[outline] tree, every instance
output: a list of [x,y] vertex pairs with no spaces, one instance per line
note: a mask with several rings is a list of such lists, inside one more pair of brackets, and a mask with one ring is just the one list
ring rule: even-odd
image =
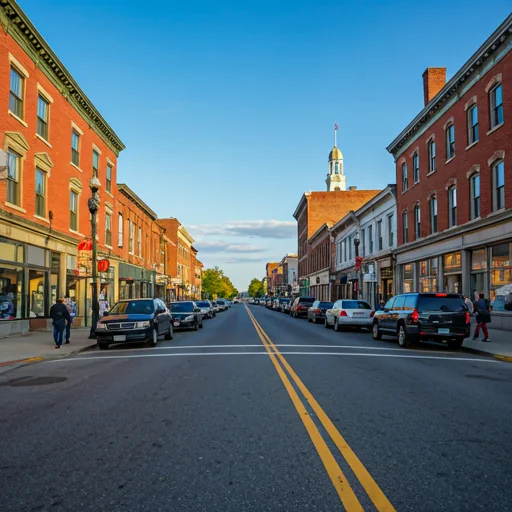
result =
[[248,288],[248,295],[251,297],[260,297],[264,295],[264,290],[263,281],[256,278],[252,279]]
[[219,267],[215,267],[212,269],[206,269],[203,274],[202,288],[209,298],[223,298],[230,299],[238,295],[238,291],[234,286],[229,278],[223,272]]

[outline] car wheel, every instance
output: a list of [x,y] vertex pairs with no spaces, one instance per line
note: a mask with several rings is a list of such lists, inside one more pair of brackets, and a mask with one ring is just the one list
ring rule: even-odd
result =
[[324,326],[327,330],[328,328],[329,330],[330,326],[328,322],[327,315],[324,322]]
[[377,322],[376,321],[373,325],[372,330],[372,336],[374,340],[380,340],[382,339],[382,335]]
[[99,342],[97,343],[100,350],[107,350],[109,346],[109,344],[107,343],[97,341]]
[[158,342],[158,332],[156,327],[153,329],[151,338],[148,341],[148,346],[152,347],[156,347],[156,346]]
[[449,348],[454,350],[458,350],[462,347],[463,343],[463,340],[448,340],[448,346]]
[[400,324],[398,327],[397,335],[398,339],[398,342],[401,347],[406,348],[410,345],[410,340],[406,332],[404,324]]
[[340,332],[341,330],[341,326],[340,328],[338,320],[339,319],[335,318],[334,323],[334,329],[336,332]]
[[173,338],[173,329],[171,323],[167,332],[165,335],[165,339],[168,340],[172,340]]

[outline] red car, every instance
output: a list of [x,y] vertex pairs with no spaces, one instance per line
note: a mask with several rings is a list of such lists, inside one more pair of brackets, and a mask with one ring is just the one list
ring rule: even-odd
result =
[[315,298],[309,297],[297,297],[294,301],[290,309],[291,316],[297,318],[302,317],[306,318],[308,313],[308,309],[312,306],[315,301]]

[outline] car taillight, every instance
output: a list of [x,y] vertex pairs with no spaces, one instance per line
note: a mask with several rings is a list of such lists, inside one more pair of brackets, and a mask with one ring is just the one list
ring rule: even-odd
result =
[[466,311],[465,315],[466,323],[466,324],[470,324],[471,322],[471,318],[469,312]]
[[371,311],[370,314],[370,318],[373,318],[375,314],[375,311]]
[[341,310],[339,315],[340,317],[344,317],[348,316],[346,312],[347,311]]
[[318,314],[319,312],[320,314],[320,309],[317,308],[313,311]]
[[413,322],[417,322],[419,318],[419,314],[417,310],[418,309],[414,309],[413,313],[411,315],[411,319]]

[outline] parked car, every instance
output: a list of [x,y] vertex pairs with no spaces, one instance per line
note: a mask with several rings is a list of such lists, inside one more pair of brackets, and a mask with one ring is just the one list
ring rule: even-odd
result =
[[283,303],[281,307],[281,312],[288,314],[290,313],[290,309],[293,301],[291,300],[293,299],[288,299],[288,301]]
[[212,305],[209,301],[196,301],[196,303],[197,307],[201,309],[201,313],[203,317],[203,318],[207,318],[210,319],[216,316],[215,310],[214,309]]
[[220,310],[220,308],[217,302],[218,301],[212,301],[211,303],[214,311],[216,315]]
[[290,299],[285,297],[283,298],[279,298],[278,304],[276,310],[282,312],[284,307],[284,306],[290,302]]
[[271,308],[276,311],[278,310],[279,303],[279,299],[278,298],[274,298],[272,301]]
[[219,299],[216,301],[219,308],[219,311],[225,311],[229,308],[228,307],[225,300]]
[[376,312],[372,324],[372,335],[374,339],[380,340],[383,334],[397,336],[400,347],[408,347],[413,342],[428,340],[446,342],[451,349],[458,349],[462,346],[464,339],[470,336],[470,324],[471,318],[461,295],[446,293],[409,293],[395,296],[387,302],[382,310]]
[[118,301],[108,313],[101,318],[96,327],[95,334],[99,349],[103,350],[108,349],[110,344],[118,343],[147,341],[149,346],[156,346],[159,336],[164,335],[166,340],[171,340],[173,336],[173,327],[171,314],[161,299],[131,299]]
[[373,317],[375,313],[369,303],[362,300],[342,299],[335,302],[332,307],[326,310],[325,319],[325,328],[334,327],[334,331],[339,331],[343,328],[348,327],[365,328],[372,329]]
[[312,305],[315,301],[315,298],[309,297],[297,297],[290,308],[290,313],[292,317],[296,318],[303,317],[307,317],[307,311]]
[[235,298],[233,301],[233,304],[239,304],[239,299]]
[[333,302],[322,301],[316,300],[308,310],[307,315],[308,321],[315,323],[320,320],[323,324],[325,321],[325,314],[326,310],[333,308]]
[[173,325],[175,329],[191,329],[198,330],[198,328],[203,328],[203,320],[200,307],[199,309],[194,301],[181,301],[177,302],[171,302],[169,305],[173,320]]
[[272,306],[272,297],[271,299],[270,297],[265,300],[265,306],[270,309]]

